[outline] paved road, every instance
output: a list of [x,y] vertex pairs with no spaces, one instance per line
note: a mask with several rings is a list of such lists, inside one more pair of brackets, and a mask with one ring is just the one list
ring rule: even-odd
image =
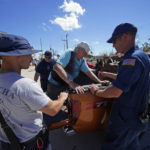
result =
[[77,134],[70,136],[65,135],[62,128],[59,129],[55,130],[54,130],[50,132],[50,136],[53,150],[100,150],[100,148],[104,135],[104,133],[99,131],[84,133]]
[[[70,136],[65,135],[62,128],[57,129],[52,131],[50,131],[50,138],[52,145],[53,150],[101,150],[100,147],[104,138],[104,132],[97,131],[93,132],[83,133],[77,134]],[[150,150],[150,124],[149,122],[149,127],[147,133],[141,139],[141,150]],[[32,66],[27,70],[23,70],[22,73],[23,76],[33,79],[34,77],[34,67]],[[39,80],[38,79],[38,84],[40,84]]]
[[[101,145],[103,142],[105,133],[103,132],[97,131],[93,132],[83,133],[77,134],[70,136],[65,135],[62,128],[60,129],[54,130],[50,132],[50,137],[52,145],[53,150],[101,150]],[[147,132],[145,134],[141,139],[141,146],[140,150],[150,150],[150,124],[149,122],[149,127]]]

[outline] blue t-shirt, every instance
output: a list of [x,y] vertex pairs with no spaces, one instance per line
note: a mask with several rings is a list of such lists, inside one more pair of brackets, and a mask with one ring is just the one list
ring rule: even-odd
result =
[[44,58],[43,61],[42,59],[38,65],[37,65],[35,70],[36,70],[37,73],[40,73],[40,79],[43,80],[48,80],[48,77],[51,70],[52,72],[53,67],[56,62],[54,59],[51,59],[50,62],[46,62]]
[[[69,79],[72,80],[76,78],[79,74],[80,71],[84,72],[88,72],[90,71],[86,62],[84,58],[80,59],[82,60],[77,60],[75,56],[74,58],[74,62],[73,65],[74,63],[73,69],[73,73],[71,74],[67,73]],[[57,63],[58,63],[64,67],[62,68],[65,68],[69,62],[71,57],[71,51],[68,51],[62,55],[57,61]],[[50,74],[48,80],[52,83],[56,85],[59,85],[59,83],[52,78],[51,73]]]
[[[149,74],[150,70],[150,64],[149,57],[141,50],[137,48],[134,47],[131,49],[126,53],[121,61],[119,68],[117,77],[115,81],[113,83],[114,86],[122,90],[123,92],[121,96],[119,98],[115,99],[113,108],[112,113],[114,121],[115,123],[116,118],[115,114],[120,114],[124,120],[131,120],[136,117],[139,113],[143,112],[145,108],[146,98],[150,84],[150,78]],[[117,121],[116,124],[118,123]]]

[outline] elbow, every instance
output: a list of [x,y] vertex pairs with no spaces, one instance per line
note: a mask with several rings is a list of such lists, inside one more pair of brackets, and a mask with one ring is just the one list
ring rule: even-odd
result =
[[53,67],[53,70],[56,71],[57,65],[56,67],[56,63]]
[[112,90],[111,92],[113,96],[111,97],[116,98],[120,97],[123,92],[122,90],[114,86],[113,85]]
[[52,110],[50,115],[53,117],[59,112],[55,109],[54,109]]
[[53,69],[56,73],[59,67],[59,64],[56,63],[53,67]]
[[115,93],[113,97],[116,98],[120,97],[120,95],[116,94]]
[[114,96],[112,97],[116,98],[120,97],[122,93],[123,92],[118,92],[114,93]]

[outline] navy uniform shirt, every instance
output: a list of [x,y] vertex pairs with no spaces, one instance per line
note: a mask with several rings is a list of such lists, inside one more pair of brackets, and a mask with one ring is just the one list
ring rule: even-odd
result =
[[35,69],[37,73],[40,73],[40,79],[43,80],[48,80],[48,77],[51,70],[52,72],[53,67],[56,62],[54,59],[51,59],[50,62],[47,62],[43,59],[36,67],[36,69]]
[[118,72],[116,80],[113,83],[114,86],[122,90],[123,92],[120,97],[115,99],[114,105],[112,111],[114,111],[113,115],[114,119],[119,114],[120,116],[124,121],[137,119],[138,114],[143,112],[145,108],[146,98],[146,94],[147,94],[150,83],[150,79],[149,75],[150,69],[150,65],[149,58],[146,53],[145,53],[137,47],[133,47],[126,53],[121,61]]

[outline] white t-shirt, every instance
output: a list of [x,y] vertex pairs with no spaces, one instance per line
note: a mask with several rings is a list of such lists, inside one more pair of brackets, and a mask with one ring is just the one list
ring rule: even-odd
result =
[[[39,132],[42,128],[42,119],[43,121],[42,113],[38,110],[43,107],[47,105],[50,100],[46,94],[45,94],[37,83],[30,79],[26,78],[25,78],[14,72],[9,72],[11,73],[0,73],[0,110],[3,116],[8,124],[12,129],[21,142],[24,142],[30,139],[39,133]],[[0,124],[0,140],[6,142],[8,142],[8,140]]]

